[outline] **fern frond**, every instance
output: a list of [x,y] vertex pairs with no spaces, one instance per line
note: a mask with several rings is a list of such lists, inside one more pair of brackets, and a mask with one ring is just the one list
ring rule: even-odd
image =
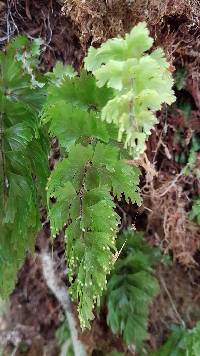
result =
[[153,298],[158,292],[158,284],[152,273],[153,272],[152,265],[157,261],[157,257],[153,249],[148,246],[143,239],[142,233],[127,231],[123,236],[118,239],[118,250],[121,250],[121,254],[116,263],[107,287],[107,302],[108,310],[107,321],[113,332],[122,335],[125,342],[128,345],[135,344],[137,351],[141,349],[143,342],[147,337],[148,313],[149,304],[150,304]]
[[99,49],[90,48],[85,59],[85,68],[93,73],[97,81],[97,84],[101,89],[104,85],[115,90],[113,98],[107,102],[102,111],[101,119],[109,123],[114,123],[119,129],[118,140],[124,142],[125,148],[129,148],[131,153],[136,159],[145,149],[145,142],[150,134],[151,130],[157,121],[155,111],[161,108],[162,103],[171,104],[175,99],[172,89],[173,81],[172,76],[168,70],[168,64],[161,49],[156,50],[150,54],[146,54],[146,51],[150,49],[153,43],[153,39],[149,36],[149,32],[145,23],[140,23],[133,28],[130,34],[126,34],[125,38],[119,38],[110,39],[105,43],[101,45]]
[[111,96],[112,92],[106,88],[101,89],[97,87],[93,76],[83,71],[79,76],[63,76],[58,85],[50,84],[48,90],[48,99],[41,116],[41,120],[49,125],[49,133],[53,136],[57,137],[61,146],[68,151],[74,143],[84,140],[97,139],[108,143],[110,139],[115,139],[117,136],[117,132],[115,127],[100,120],[100,110]]
[[199,356],[200,352],[200,323],[199,321],[193,329],[188,329],[177,327],[174,328],[174,330],[168,339],[160,349],[156,352],[151,354],[153,356]]
[[[19,57],[18,47],[22,45],[25,47],[24,38],[18,38],[8,46],[5,51],[0,53],[0,164],[1,182],[0,189],[1,202],[0,211],[0,238],[1,242],[0,259],[7,262],[1,263],[0,284],[0,294],[5,297],[11,292],[14,286],[17,272],[25,258],[26,252],[32,249],[34,245],[35,237],[36,232],[39,226],[39,218],[38,199],[37,192],[43,193],[48,171],[47,142],[43,133],[40,131],[37,113],[45,99],[45,91],[37,86],[33,87],[33,72],[24,67],[23,61]],[[29,64],[31,69],[36,56],[35,42],[31,44],[26,40],[33,52],[29,59]]]
[[89,112],[78,107],[74,107],[69,103],[64,102],[66,101],[60,101],[55,104],[47,107],[43,113],[43,119],[46,122],[50,121],[49,132],[52,136],[56,136],[59,140],[60,145],[68,151],[73,144],[82,138],[86,137],[87,138],[94,137],[104,142],[108,142],[110,137],[107,129],[105,124],[99,119],[97,114],[93,111],[89,111]]
[[[115,250],[115,239],[117,231],[118,221],[118,216],[114,211],[114,204],[107,186],[89,190],[85,195],[82,202],[79,202],[79,208],[76,212],[72,217],[73,222],[66,231],[67,251],[67,256],[69,263],[69,278],[72,284],[71,287],[72,297],[78,300],[79,304],[78,308],[80,321],[82,327],[89,327],[89,321],[93,319],[93,306],[100,303],[100,297],[106,287],[106,277],[112,267],[112,257]],[[72,210],[74,205],[78,205],[76,200],[72,206]]]
[[98,143],[95,145],[89,145],[84,147],[80,144],[74,145],[71,149],[67,158],[57,164],[56,168],[52,173],[48,182],[48,199],[54,197],[57,201],[49,207],[49,215],[52,233],[54,237],[61,228],[67,225],[65,232],[66,240],[66,252],[69,269],[70,288],[73,298],[78,300],[79,304],[78,309],[82,327],[89,327],[89,322],[93,317],[93,307],[98,301],[106,286],[106,275],[111,271],[113,264],[113,254],[115,250],[115,241],[119,219],[115,211],[115,206],[112,195],[110,194],[111,188],[117,194],[122,194],[123,188],[118,181],[118,186],[113,185],[113,178],[116,173],[116,167],[121,164],[124,165],[120,173],[120,179],[123,179],[125,187],[127,186],[127,198],[139,201],[138,189],[137,185],[138,181],[138,177],[136,171],[132,174],[127,166],[129,173],[125,170],[125,163],[120,162],[118,149]]
[[59,88],[54,85],[50,85],[48,88],[48,104],[54,103],[63,100],[81,109],[99,111],[107,102],[112,96],[113,92],[110,88],[100,88],[96,85],[96,81],[94,77],[90,74],[84,71],[82,71],[79,76],[72,76],[66,75],[60,83]]

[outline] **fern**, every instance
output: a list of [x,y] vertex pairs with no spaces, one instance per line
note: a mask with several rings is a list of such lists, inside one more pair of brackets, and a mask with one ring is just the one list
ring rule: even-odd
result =
[[115,240],[118,228],[119,218],[115,211],[115,205],[113,201],[113,196],[120,198],[123,192],[127,201],[140,203],[140,198],[138,190],[139,178],[139,170],[135,167],[129,167],[123,159],[121,152],[115,143],[116,131],[114,127],[100,120],[100,111],[112,94],[112,91],[106,88],[98,88],[95,83],[95,78],[83,71],[79,76],[63,75],[60,82],[57,79],[57,88],[54,84],[49,86],[47,103],[42,114],[42,121],[48,125],[50,134],[57,137],[62,148],[64,159],[58,163],[49,180],[47,187],[48,196],[47,201],[52,197],[56,200],[55,204],[49,204],[49,215],[52,233],[54,238],[61,228],[66,227],[66,253],[69,271],[70,289],[73,299],[79,301],[78,310],[82,327],[89,327],[89,322],[93,317],[93,306],[100,303],[100,297],[106,287],[106,275],[111,271],[113,264],[113,255],[115,251]]
[[[140,199],[137,192],[138,176],[137,169],[128,167],[122,160],[118,159],[118,152],[116,147],[108,147],[101,143],[90,145],[85,147],[80,144],[74,145],[71,149],[67,158],[58,163],[56,169],[53,171],[48,183],[48,200],[53,197],[56,199],[56,203],[49,206],[49,216],[51,224],[52,234],[54,237],[62,228],[67,222],[67,227],[65,231],[66,243],[66,251],[69,270],[69,278],[71,285],[70,289],[73,299],[77,299],[79,302],[78,310],[82,327],[89,327],[89,321],[93,318],[92,310],[95,303],[99,304],[99,299],[106,287],[106,275],[111,271],[113,263],[113,257],[115,250],[115,240],[118,228],[119,218],[114,209],[115,207],[112,196],[110,192],[113,187],[113,193],[119,196],[125,191],[127,201],[130,197],[130,199],[139,203]],[[115,170],[121,167],[121,172],[118,177]],[[122,187],[121,180],[124,182]]]
[[53,84],[48,86],[48,105],[62,100],[66,101],[74,106],[76,106],[86,111],[86,110],[90,111],[93,110],[97,113],[101,109],[112,96],[114,92],[110,89],[106,88],[97,88],[95,79],[92,75],[82,71],[78,77],[75,71],[73,75],[69,74],[69,70],[65,70],[65,75],[61,77],[59,83],[57,83],[57,87]]
[[[0,194],[1,198],[0,217],[0,237],[1,241],[0,256],[0,292],[3,297],[7,296],[13,289],[17,272],[23,262],[26,252],[34,248],[35,237],[39,224],[38,193],[44,195],[44,190],[48,173],[47,147],[47,142],[39,127],[39,123],[37,115],[45,98],[45,90],[35,85],[33,88],[33,72],[29,72],[22,62],[19,57],[20,49],[25,55],[26,51],[25,43],[28,43],[30,48],[34,49],[35,42],[31,43],[22,37],[19,38],[10,44],[5,51],[0,53],[0,162]],[[19,46],[22,41],[23,49]]]
[[[154,112],[161,107],[162,102],[171,103],[174,99],[171,87],[173,83],[163,52],[159,49],[147,55],[145,53],[153,43],[145,24],[141,23],[123,38],[110,39],[98,49],[91,48],[85,62],[85,69],[94,72],[90,74],[83,70],[79,75],[70,67],[58,63],[52,72],[45,75],[39,74],[35,71],[41,44],[41,40],[31,42],[23,36],[19,37],[0,54],[0,143],[1,197],[0,230],[1,241],[0,254],[0,293],[6,295],[12,290],[17,272],[22,263],[27,251],[34,248],[34,237],[39,226],[39,198],[47,198],[48,213],[53,238],[60,230],[65,229],[66,253],[69,275],[70,291],[74,300],[78,301],[78,310],[82,327],[87,327],[93,316],[93,308],[100,303],[100,298],[106,287],[107,277],[112,270],[115,259],[116,247],[115,242],[118,231],[119,217],[115,210],[114,199],[124,196],[127,202],[140,204],[139,183],[139,168],[128,166],[126,159],[130,156],[126,149],[136,157],[143,153],[146,140],[156,120]],[[138,252],[144,264],[142,272],[134,273],[133,283],[137,282],[144,293],[143,298],[148,304],[155,291],[155,281],[151,279],[147,290],[144,284],[147,277],[151,277],[149,262],[145,265],[146,255]],[[47,129],[51,137],[58,139],[61,150],[61,157],[47,183],[48,169],[47,155],[48,147],[46,136]],[[145,324],[146,312],[140,315]]]
[[[91,48],[85,62],[85,68],[92,71],[94,76],[83,70],[79,75],[68,67],[59,64],[53,73],[48,76],[50,80],[47,103],[43,109],[41,117],[43,124],[47,125],[50,135],[57,138],[61,147],[62,159],[57,165],[51,176],[47,186],[48,216],[49,215],[52,234],[55,237],[61,229],[65,228],[66,246],[66,253],[69,270],[70,289],[73,299],[78,301],[78,309],[82,328],[89,326],[89,322],[93,317],[93,308],[97,304],[106,286],[106,275],[110,273],[113,266],[115,247],[115,240],[118,230],[119,218],[115,211],[114,197],[121,198],[123,193],[127,202],[141,203],[138,189],[139,179],[139,170],[135,167],[129,167],[124,159],[129,155],[116,140],[120,141],[126,132],[125,148],[129,147],[136,156],[142,153],[145,148],[145,142],[151,129],[156,122],[156,117],[152,112],[160,108],[162,102],[171,103],[174,99],[171,88],[173,81],[167,69],[168,65],[161,50],[154,51],[151,55],[143,55],[151,46],[153,41],[150,37],[145,25],[141,24],[135,28],[124,39],[120,38],[109,40],[98,49]],[[50,202],[51,197],[55,203]]]
[[116,131],[114,127],[100,121],[100,111],[112,94],[112,91],[106,88],[97,88],[94,77],[83,71],[78,77],[74,72],[74,76],[70,75],[68,68],[61,82],[57,81],[57,88],[54,83],[48,87],[48,100],[41,116],[42,121],[45,123],[49,123],[49,131],[51,135],[59,137],[59,141],[61,146],[68,150],[72,144],[82,137],[94,137],[107,143],[111,137],[114,140],[117,135]]
[[188,329],[180,328],[176,327],[163,346],[156,352],[151,355],[154,356],[199,356],[200,354],[200,322],[198,322],[196,326],[192,329]]
[[125,148],[129,148],[134,157],[138,157],[145,149],[145,142],[150,134],[152,128],[157,122],[154,112],[160,109],[163,102],[170,104],[175,100],[172,89],[173,82],[172,77],[168,70],[168,64],[165,58],[162,49],[156,49],[150,55],[145,52],[150,49],[153,43],[153,39],[149,36],[149,32],[145,23],[139,23],[130,33],[126,35],[124,39],[120,37],[108,40],[97,49],[90,47],[88,55],[85,59],[85,68],[93,73],[97,81],[97,86],[102,87],[106,84],[110,88],[114,89],[114,97],[106,103],[101,114],[101,119],[109,123],[113,122],[118,128],[118,141],[124,141]]
[[122,335],[125,342],[128,345],[135,344],[137,351],[141,351],[143,342],[147,337],[148,314],[149,306],[152,301],[152,298],[159,292],[158,284],[153,274],[152,266],[155,262],[160,260],[159,254],[157,254],[157,250],[150,247],[144,241],[142,233],[127,231],[119,238],[117,247],[122,252],[115,265],[115,268],[108,283],[107,290],[107,304],[108,310],[107,321],[113,332]]

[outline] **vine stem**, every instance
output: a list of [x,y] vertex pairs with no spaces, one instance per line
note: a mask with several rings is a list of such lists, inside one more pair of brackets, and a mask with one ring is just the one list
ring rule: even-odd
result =
[[86,350],[84,344],[79,340],[76,321],[72,311],[72,306],[70,297],[67,288],[64,283],[59,280],[58,275],[55,273],[54,262],[51,256],[46,252],[42,252],[40,256],[42,264],[43,274],[48,287],[52,292],[60,303],[64,311],[68,324],[70,331],[73,348],[75,356],[87,356]]

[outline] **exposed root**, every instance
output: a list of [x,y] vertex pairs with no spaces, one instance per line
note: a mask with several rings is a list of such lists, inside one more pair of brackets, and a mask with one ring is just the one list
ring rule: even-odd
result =
[[7,8],[6,4],[2,1],[0,1],[0,20],[1,18],[0,25],[0,45],[6,41],[7,41],[8,37],[6,29],[7,27]]
[[31,1],[25,0],[7,0],[7,6],[4,2],[0,1],[0,14],[1,18],[0,25],[0,45],[4,45],[14,36],[19,34],[24,34],[31,39],[41,37],[43,42],[41,57],[40,68],[45,71],[49,70],[54,66],[56,61],[59,60],[71,64],[78,69],[82,56],[82,52],[80,48],[79,41],[75,36],[73,25],[70,20],[61,14],[61,4],[58,2],[50,0],[35,0]]
[[75,356],[86,356],[87,354],[84,346],[80,340],[79,340],[76,322],[75,318],[72,311],[71,301],[66,287],[61,281],[59,281],[58,275],[56,275],[54,267],[54,263],[51,257],[48,253],[42,252],[41,257],[42,265],[44,277],[48,286],[62,306],[66,316],[71,335],[72,342]]

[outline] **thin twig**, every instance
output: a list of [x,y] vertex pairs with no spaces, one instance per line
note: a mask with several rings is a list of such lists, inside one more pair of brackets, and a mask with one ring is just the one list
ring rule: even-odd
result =
[[161,277],[163,276],[159,276],[159,279],[168,297],[173,309],[176,316],[181,325],[185,328],[185,323],[183,319],[181,317],[177,309],[175,304],[169,291],[163,278]]
[[174,185],[181,176],[182,176],[183,172],[182,171],[177,175],[176,176],[166,189],[163,193],[159,194],[160,197],[163,197],[167,192],[168,194],[168,192]]

